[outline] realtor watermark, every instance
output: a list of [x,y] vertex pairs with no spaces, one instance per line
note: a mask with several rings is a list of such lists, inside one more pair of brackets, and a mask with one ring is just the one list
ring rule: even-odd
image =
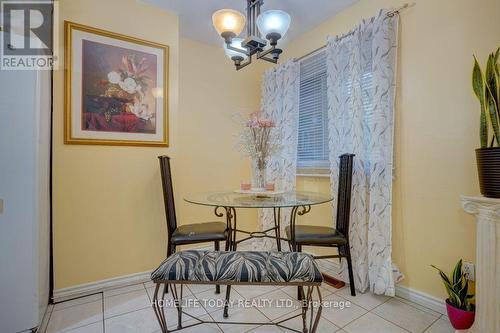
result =
[[[227,304],[229,308],[257,308],[261,309],[270,308],[280,308],[299,309],[306,305],[309,307],[318,308],[320,305],[324,308],[332,308],[342,310],[346,308],[350,308],[352,305],[350,301],[341,301],[325,300],[321,301],[317,300],[310,301],[308,304],[303,301],[298,301],[290,299],[238,299],[236,300],[229,300]],[[189,298],[178,301],[171,299],[167,299],[152,301],[152,305],[156,305],[162,308],[175,308],[180,305],[183,308],[223,308],[226,304],[226,300],[222,299],[193,299]]]
[[13,0],[0,0],[1,18],[0,24],[1,28],[0,70],[50,70],[55,68],[57,57],[54,52],[57,48],[58,43],[56,30],[58,2],[47,0],[29,0],[25,1]]

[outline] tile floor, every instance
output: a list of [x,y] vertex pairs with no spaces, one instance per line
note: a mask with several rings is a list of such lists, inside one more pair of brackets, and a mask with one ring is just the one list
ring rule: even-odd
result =
[[[400,299],[377,296],[369,293],[351,297],[348,288],[338,289],[326,285],[322,287],[322,298],[334,307],[324,308],[318,331],[320,333],[342,332],[355,333],[397,333],[402,332],[423,333],[455,333],[445,316],[433,311]],[[51,308],[48,324],[38,333],[54,333],[58,332],[77,333],[156,333],[160,332],[151,304],[153,284],[149,282],[111,290],[98,294],[57,304]],[[224,300],[224,286],[220,295],[216,295],[213,286],[198,286],[184,287],[184,296],[193,302],[198,301],[199,306],[192,307],[186,310],[191,316],[211,320],[223,320],[221,307],[217,304],[211,304],[208,300]],[[294,302],[296,295],[296,287],[262,287],[234,286],[231,300],[255,300],[264,299],[276,302]],[[275,322],[298,312],[294,307],[269,307],[231,308],[229,321],[252,321]],[[269,333],[292,332],[271,326],[219,325],[212,324],[198,326],[180,331],[186,333],[238,333],[243,332],[260,333]],[[176,325],[176,312],[172,308],[167,311],[167,320],[174,329]],[[300,329],[302,319],[296,318],[285,323],[289,327]],[[194,320],[185,314],[184,318],[187,325]],[[338,306],[344,304],[344,309]]]

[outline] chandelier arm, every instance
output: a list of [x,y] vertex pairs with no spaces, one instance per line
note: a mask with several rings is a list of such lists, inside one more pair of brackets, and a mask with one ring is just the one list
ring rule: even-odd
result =
[[277,48],[274,45],[273,46],[266,50],[258,52],[257,54],[257,58],[260,59],[264,57],[270,53],[271,53]]
[[257,58],[260,60],[264,60],[270,62],[274,64],[277,64],[278,63],[278,59],[275,59],[262,56],[263,57]]
[[252,62],[252,57],[250,56],[247,61],[247,62],[239,64],[241,65],[236,65],[236,70],[239,70],[251,64]]
[[244,51],[240,49],[234,47],[229,44],[226,45],[227,49],[237,52],[241,54],[243,54],[247,56],[250,56],[251,55],[249,51]]

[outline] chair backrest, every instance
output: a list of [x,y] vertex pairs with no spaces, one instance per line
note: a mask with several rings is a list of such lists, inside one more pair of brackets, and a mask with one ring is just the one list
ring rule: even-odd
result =
[[349,234],[350,210],[351,202],[351,190],[352,184],[353,164],[354,154],[345,154],[340,156],[339,172],[337,206],[337,212],[336,229],[344,235],[348,240]]
[[174,198],[172,180],[170,162],[170,158],[167,156],[159,156],[161,177],[162,181],[163,193],[167,225],[169,236],[172,234],[177,227]]

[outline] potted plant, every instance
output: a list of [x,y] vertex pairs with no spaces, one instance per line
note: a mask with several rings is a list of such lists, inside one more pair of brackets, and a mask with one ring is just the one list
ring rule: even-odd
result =
[[486,70],[483,72],[475,56],[474,63],[472,83],[474,92],[480,103],[480,134],[481,148],[476,150],[477,165],[481,192],[484,196],[494,198],[500,198],[500,109],[499,99],[500,95],[500,68],[499,64],[500,48],[496,52],[489,55],[487,62]]
[[462,259],[456,265],[450,277],[449,277],[441,270],[433,265],[430,266],[438,270],[449,297],[446,301],[446,305],[448,316],[453,327],[458,330],[469,329],[474,322],[475,314],[475,306],[472,302],[474,295],[468,293],[468,289],[469,285],[466,276],[462,271]]

